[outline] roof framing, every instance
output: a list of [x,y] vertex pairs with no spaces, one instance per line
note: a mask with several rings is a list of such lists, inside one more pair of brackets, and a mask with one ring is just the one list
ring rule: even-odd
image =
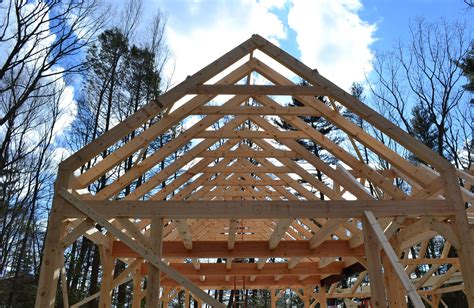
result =
[[[199,300],[217,307],[224,306],[202,290],[207,289],[246,287],[270,289],[273,306],[278,296],[274,290],[290,287],[302,297],[307,306],[320,302],[323,308],[327,298],[357,298],[370,297],[375,307],[404,306],[408,296],[415,307],[424,307],[423,301],[434,304],[440,293],[464,290],[470,305],[474,307],[474,249],[471,206],[474,196],[467,187],[474,184],[474,176],[458,169],[391,122],[279,48],[256,34],[252,37],[145,106],[61,163],[55,187],[55,196],[46,239],[36,302],[36,307],[53,307],[64,250],[82,234],[101,247],[101,260],[104,272],[100,294],[92,295],[80,303],[99,296],[101,307],[110,306],[112,289],[128,279],[134,279],[134,306],[138,307],[146,293],[147,305],[156,306],[159,301],[167,302],[183,287]],[[355,114],[402,147],[428,164],[414,165],[345,117],[340,111],[340,105]],[[307,116],[322,117],[335,126],[348,143],[339,144],[304,121]],[[198,119],[159,149],[153,150],[150,143],[176,125],[191,118]],[[439,234],[445,239],[445,248],[440,259],[427,259],[425,254],[428,241]],[[299,140],[308,140],[316,144],[338,163],[329,164],[300,144]],[[275,68],[263,63],[269,59],[284,67],[309,85],[298,85]],[[106,187],[95,193],[88,192],[87,187],[105,174],[112,175]],[[376,161],[366,162],[359,151],[362,146],[389,167],[384,170],[377,167]],[[117,258],[129,265],[124,275],[113,279],[113,264]],[[351,288],[339,289],[336,283],[345,275],[356,275]],[[302,104],[298,107],[289,107],[280,103],[278,96],[292,97]],[[432,267],[422,278],[415,278],[412,274],[418,264]],[[120,165],[131,158],[134,165],[124,173],[118,171]],[[282,119],[292,129],[284,130],[274,124],[272,118]],[[264,79],[268,84],[251,84],[252,74]],[[446,257],[451,245],[457,249],[458,258]],[[443,274],[434,275],[442,263],[451,268]],[[226,264],[211,263],[206,258],[226,258]],[[133,131],[136,136],[125,143],[114,146]],[[242,263],[243,258],[257,258],[256,264]],[[407,252],[413,245],[419,248],[418,256]],[[96,223],[108,230],[106,236],[95,228]],[[143,276],[147,276],[147,290],[143,290],[141,283]],[[111,152],[105,158],[97,159],[104,150]],[[269,258],[279,258],[280,262],[271,264]],[[368,273],[370,283],[363,282]],[[88,164],[82,173],[77,171]],[[160,168],[164,160],[170,161]]]

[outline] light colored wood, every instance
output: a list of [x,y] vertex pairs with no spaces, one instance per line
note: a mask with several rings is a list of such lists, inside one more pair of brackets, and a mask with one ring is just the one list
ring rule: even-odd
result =
[[[260,269],[257,263],[236,263],[232,265],[231,269],[227,268],[226,264],[222,263],[201,263],[199,269],[196,269],[192,264],[186,263],[170,263],[169,266],[180,272],[182,275],[189,276],[224,276],[228,275],[233,276],[272,276],[278,274],[287,276],[312,275],[323,275],[338,274],[343,270],[344,266],[343,262],[335,262],[322,268],[317,266],[312,262],[301,262],[290,269],[288,268],[287,263],[281,262],[283,263],[269,263]],[[149,266],[148,264],[143,264],[141,274],[146,276]]]
[[[386,160],[406,172],[418,182],[425,184],[428,179],[423,177],[424,173],[419,170],[415,170],[414,166],[401,157],[399,154],[388,148],[379,141],[354,124],[354,123],[345,118],[336,110],[332,109],[315,98],[309,97],[304,97],[296,96],[298,100],[320,112],[324,115],[326,119],[345,131],[351,139],[354,138]],[[275,83],[283,85],[292,85],[293,82],[281,75],[271,68],[259,60],[253,62],[257,71]]]
[[87,218],[88,219],[85,219],[77,226],[70,232],[65,235],[62,241],[62,245],[64,249],[76,241],[77,238],[85,233],[92,228],[95,224],[92,220]]
[[[348,241],[338,240],[325,241],[318,249],[309,249],[309,241],[301,240],[282,240],[277,247],[273,249],[269,249],[267,240],[260,240],[236,241],[233,251],[227,249],[227,240],[213,240],[211,241],[194,241],[192,250],[185,249],[182,243],[178,241],[163,241],[163,257],[166,258],[253,258],[288,257],[311,257],[364,256],[364,251],[362,247],[350,249]],[[113,245],[113,254],[117,257],[138,257],[138,253],[120,241],[115,241]]]
[[[187,130],[169,142],[168,142],[166,147],[162,147],[135,166],[130,169],[126,172],[115,182],[107,186],[96,194],[95,199],[106,199],[117,193],[120,188],[129,184],[148,170],[159,163],[178,149],[190,141],[199,133],[223,117],[219,115],[210,115],[199,121]],[[237,105],[246,99],[248,96],[235,96],[224,104],[229,106]],[[246,118],[236,118],[230,122],[238,124]]]
[[[38,308],[54,307],[60,269],[61,257],[63,250],[61,242],[64,231],[63,218],[63,210],[65,206],[65,201],[60,197],[56,193],[54,198],[52,207],[48,222],[48,228],[44,244],[42,263],[41,267],[36,296],[35,307]],[[64,187],[68,187],[71,170],[65,170],[60,167],[55,185],[55,191],[57,192]]]
[[345,219],[330,219],[315,233],[309,241],[309,247],[310,249],[314,249],[318,247],[333,233],[335,229],[339,227],[340,224],[344,222]]
[[[453,210],[445,200],[336,200],[281,201],[230,201],[122,201],[118,202],[112,201],[81,201],[87,206],[106,218],[117,217],[149,218],[156,215],[172,219],[197,219],[201,218],[216,219],[226,219],[243,218],[247,219],[308,218],[318,217],[331,218],[345,218],[362,217],[365,210],[371,211],[378,217],[392,217],[401,213],[405,216],[413,217],[436,211],[437,215],[448,216],[453,215]],[[66,208],[65,213],[71,217],[84,217],[79,211]],[[419,225],[425,230],[426,224],[424,223]],[[419,233],[419,230],[412,232]]]
[[64,265],[64,256],[62,256],[62,258],[61,265],[62,263],[61,270],[61,290],[63,302],[63,307],[65,308],[69,308],[69,302],[68,287],[67,278],[66,269]]
[[227,131],[219,130],[215,131],[209,130],[203,131],[197,134],[194,138],[226,138],[249,139],[267,139],[271,138],[276,140],[285,139],[304,139],[309,137],[304,132],[296,131],[282,131],[277,133],[273,133],[265,131],[253,131],[245,129],[246,130],[237,130]]
[[141,269],[140,267],[136,267],[134,271],[133,278],[133,283],[132,304],[132,308],[140,308],[141,306],[141,296],[142,290],[141,281],[142,283]]
[[474,267],[474,238],[471,236],[469,224],[465,209],[465,204],[463,200],[460,188],[458,184],[458,178],[457,173],[453,166],[449,165],[449,168],[442,173],[445,189],[446,199],[451,203],[455,210],[455,226],[456,232],[459,237],[461,247],[458,251],[465,286],[465,293],[470,306],[474,306],[474,273],[472,270]]
[[325,286],[321,285],[319,285],[319,298],[320,308],[327,308],[327,296]]
[[195,114],[203,115],[216,114],[241,115],[254,115],[258,114],[263,115],[284,115],[307,116],[320,116],[321,113],[310,107],[294,107],[290,108],[284,107],[277,108],[261,107],[246,106],[232,107],[210,106],[205,106],[197,108],[190,113]]
[[269,42],[260,36],[254,36],[255,42],[259,42],[259,49],[295,73],[314,85],[322,88],[329,92],[328,95],[333,98],[359,116],[401,144],[422,159],[428,162],[440,170],[447,168],[451,168],[451,165],[418,140],[404,131],[399,127],[389,121],[369,107],[359,101],[354,97],[338,87],[315,71],[306,66],[298,60]]
[[[152,265],[149,268],[147,283],[147,292],[146,303],[148,307],[157,307],[159,303],[160,293],[160,280],[161,272],[160,268]],[[161,261],[162,256],[163,230],[163,224],[164,222],[162,217],[157,216],[152,218],[151,223],[151,228],[150,237],[149,241],[150,245],[148,249],[154,253],[157,258]]]
[[269,249],[272,249],[271,250],[276,248],[280,242],[283,236],[293,221],[292,219],[283,219],[278,222],[269,240]]
[[189,290],[185,290],[185,297],[184,302],[185,300],[184,306],[185,308],[189,308],[190,306],[190,297]]
[[220,94],[254,95],[310,95],[308,96],[324,95],[325,91],[320,88],[318,88],[311,86],[300,86],[294,85],[290,86],[270,85],[197,85],[188,91],[189,94],[211,94],[215,95]]
[[370,231],[377,242],[383,249],[392,267],[398,278],[402,284],[408,296],[411,300],[413,305],[417,308],[423,308],[424,306],[420,297],[404,270],[403,266],[401,265],[400,261],[385,235],[383,231],[377,221],[376,217],[370,212],[366,210],[364,220],[364,229],[370,229]]
[[110,250],[104,248],[103,246],[99,246],[100,257],[101,261],[102,269],[102,277],[100,289],[99,308],[107,308],[112,306],[113,277],[113,275],[115,264],[115,260],[112,255]]
[[380,253],[380,245],[375,236],[369,225],[370,223],[365,216],[362,220],[363,222],[364,243],[367,260],[367,268],[369,276],[370,284],[371,298],[371,302],[374,307],[388,307],[386,300],[386,294],[384,286],[383,275],[383,270]]

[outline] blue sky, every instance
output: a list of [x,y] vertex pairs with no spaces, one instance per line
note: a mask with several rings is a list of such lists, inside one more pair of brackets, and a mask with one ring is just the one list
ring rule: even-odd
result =
[[173,62],[169,65],[167,73],[173,72],[173,82],[177,83],[249,37],[253,33],[258,33],[280,46],[346,90],[353,81],[364,81],[366,75],[370,74],[372,61],[376,52],[389,50],[396,40],[408,37],[408,21],[417,17],[423,17],[431,21],[442,17],[448,20],[468,20],[474,13],[468,11],[462,0],[411,0],[275,0],[144,0],[145,16],[160,8],[168,15],[167,39],[173,54]]

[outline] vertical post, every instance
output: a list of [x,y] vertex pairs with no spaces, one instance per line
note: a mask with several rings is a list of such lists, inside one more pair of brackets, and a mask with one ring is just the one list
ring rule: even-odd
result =
[[200,298],[194,297],[197,303],[197,306],[200,308],[202,308],[202,300]]
[[132,304],[132,308],[140,308],[141,306],[141,302],[142,298],[141,293],[142,293],[141,284],[142,279],[141,274],[141,264],[139,264],[135,269],[133,277],[133,291]]
[[[161,271],[153,265],[149,264],[148,276],[147,291],[148,289],[147,298],[147,307],[158,307],[159,303],[160,295],[160,281]],[[151,250],[155,253],[157,257],[161,259],[162,253],[163,229],[163,222],[164,222],[162,217],[153,217],[151,221],[150,240]]]
[[185,302],[184,307],[186,308],[190,308],[190,297],[189,290],[186,289],[185,292]]
[[370,228],[369,223],[364,216],[362,220],[363,224],[363,230],[365,251],[367,259],[368,271],[370,284],[371,296],[371,302],[374,307],[387,307],[382,268],[379,245],[376,239],[372,233]]
[[304,289],[304,307],[306,308],[310,307],[310,296],[311,296],[310,294],[311,290],[309,286],[306,286]]
[[470,307],[474,307],[474,273],[472,270],[474,267],[474,239],[472,238],[464,202],[459,184],[459,178],[456,169],[452,165],[441,173],[444,183],[446,199],[453,206],[455,213],[455,220],[454,229],[459,237],[461,247],[456,247],[458,252],[465,289],[465,293]]
[[61,284],[62,288],[63,306],[65,308],[69,308],[68,290],[66,272],[65,265],[64,254],[61,255],[62,258],[61,265]]
[[36,308],[55,308],[55,303],[56,293],[61,264],[61,255],[63,252],[63,248],[61,244],[63,221],[63,215],[62,210],[65,205],[65,201],[59,197],[58,193],[59,189],[64,189],[68,187],[69,179],[72,173],[68,170],[62,170],[60,166],[55,185],[55,195],[48,222],[48,228],[43,250],[43,254],[37,291],[35,305]]
[[276,302],[275,289],[273,288],[270,289],[271,299],[271,308],[276,308]]
[[111,253],[109,249],[105,249],[104,245],[100,245],[99,248],[100,257],[102,265],[102,278],[100,290],[99,308],[107,308],[111,307],[112,303],[113,280],[113,276],[115,260]]
[[319,298],[320,308],[327,308],[327,299],[325,286],[321,285],[319,285]]

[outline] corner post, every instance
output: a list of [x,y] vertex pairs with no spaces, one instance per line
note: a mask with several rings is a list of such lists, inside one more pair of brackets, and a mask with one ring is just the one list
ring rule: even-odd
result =
[[68,187],[69,181],[73,171],[62,169],[60,165],[55,185],[55,194],[49,218],[46,238],[44,244],[39,280],[35,303],[35,308],[44,308],[48,307],[53,308],[55,307],[56,294],[61,267],[62,260],[61,255],[64,251],[61,243],[63,232],[63,209],[65,205],[65,200],[58,195],[58,191]]
[[459,178],[456,169],[450,164],[449,167],[442,172],[442,176],[445,186],[445,193],[446,199],[450,202],[454,209],[455,213],[455,223],[453,228],[459,237],[460,241],[460,247],[457,249],[459,257],[465,288],[465,293],[470,307],[474,307],[474,273],[472,270],[474,267],[474,239],[472,238],[466,211],[465,204],[459,184]]
[[376,238],[372,234],[369,223],[366,217],[362,217],[363,226],[363,230],[365,251],[367,259],[368,271],[370,283],[371,297],[371,302],[373,306],[377,308],[382,307],[387,307],[386,298],[386,294],[384,286],[383,274],[381,261],[380,248]]

